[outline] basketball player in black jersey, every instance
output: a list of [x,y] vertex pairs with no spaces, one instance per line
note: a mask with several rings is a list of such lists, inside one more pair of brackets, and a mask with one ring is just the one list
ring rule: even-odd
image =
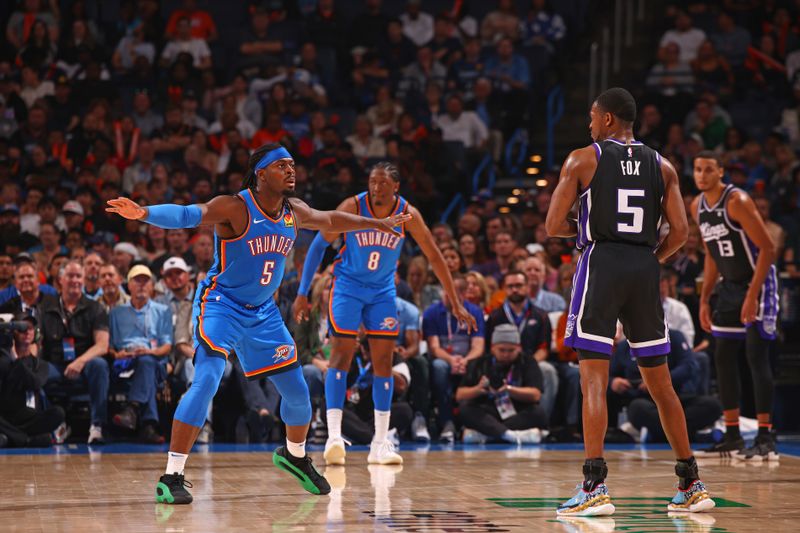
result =
[[[698,474],[698,467],[690,448],[683,409],[672,386],[667,360],[670,347],[659,290],[660,265],[683,245],[688,235],[688,224],[675,170],[670,163],[653,150],[633,138],[632,128],[636,113],[636,104],[630,93],[623,88],[612,88],[600,94],[590,110],[592,145],[573,151],[565,161],[546,219],[547,233],[554,237],[576,237],[582,253],[577,264],[564,342],[578,351],[582,393],[585,454],[584,481],[574,497],[558,507],[558,515],[585,516],[611,515],[615,510],[604,482],[608,471],[603,455],[603,442],[607,427],[606,392],[617,321],[621,321],[632,353],[637,359],[644,383],[657,406],[662,425],[677,459],[676,472],[679,478],[679,491],[667,507],[671,511],[697,512],[711,509],[715,506]],[[659,243],[659,226],[663,215],[669,223],[669,234]],[[571,218],[571,210],[577,199],[579,204],[578,220]]]
[[[774,339],[778,310],[777,278],[775,266],[776,248],[753,201],[744,191],[723,183],[724,169],[717,155],[706,150],[696,156],[694,162],[694,180],[701,193],[692,203],[691,212],[699,226],[706,250],[700,308],[701,326],[716,338],[715,364],[726,429],[725,438],[719,443],[698,453],[698,457],[731,457],[751,462],[779,459],[771,428],[771,415],[774,386],[768,354],[770,341]],[[740,382],[738,356],[743,342],[752,377],[758,425],[758,434],[752,447],[746,448],[739,429]],[[717,294],[713,313],[710,303],[711,294]]]

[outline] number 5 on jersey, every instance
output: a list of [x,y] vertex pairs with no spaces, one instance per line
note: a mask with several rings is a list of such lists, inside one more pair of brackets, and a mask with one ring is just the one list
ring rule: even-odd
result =
[[269,285],[272,279],[273,275],[273,270],[275,266],[275,261],[267,260],[269,261],[265,261],[262,276],[260,283],[265,286]]
[[370,271],[374,271],[378,269],[380,258],[380,252],[374,251],[370,253],[368,258],[367,267]]

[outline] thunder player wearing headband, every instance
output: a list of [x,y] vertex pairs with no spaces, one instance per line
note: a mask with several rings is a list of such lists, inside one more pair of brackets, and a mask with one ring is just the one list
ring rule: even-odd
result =
[[[558,515],[587,516],[612,514],[615,510],[604,482],[608,471],[603,455],[603,442],[607,427],[606,392],[617,321],[621,322],[648,391],[657,406],[660,420],[677,459],[675,471],[679,478],[679,490],[668,506],[669,511],[697,512],[715,507],[699,477],[697,464],[690,448],[683,408],[672,386],[666,355],[671,350],[659,289],[660,265],[682,246],[688,236],[688,224],[675,169],[655,151],[634,140],[632,129],[636,114],[636,103],[629,92],[621,88],[611,88],[595,99],[590,112],[592,145],[573,151],[566,160],[546,218],[546,229],[550,236],[575,237],[582,252],[577,265],[564,342],[578,351],[583,403],[584,440],[586,459],[583,467],[584,481],[574,497],[558,507]],[[663,215],[670,225],[668,235],[659,243],[659,226]],[[576,199],[579,203],[578,221],[568,217]]]
[[[363,324],[368,336],[374,373],[372,392],[375,409],[375,431],[367,462],[375,464],[400,464],[402,459],[387,436],[390,423],[390,409],[393,391],[392,358],[399,328],[395,297],[396,291],[394,277],[405,234],[399,226],[400,237],[381,231],[372,230],[347,232],[334,267],[329,306],[330,331],[333,337],[330,363],[325,382],[328,434],[324,455],[327,464],[343,465],[345,461],[345,448],[341,433],[342,412],[347,388],[347,375],[353,357],[359,325]],[[382,161],[370,171],[367,191],[343,201],[338,207],[338,211],[378,218],[409,212],[414,216],[404,227],[421,248],[453,305],[452,316],[471,330],[477,329],[476,320],[463,306],[443,257],[421,215],[398,193],[400,176],[396,166]],[[325,250],[341,231],[322,231],[316,236],[307,254],[294,311],[297,321],[307,319],[309,310],[307,295],[313,277],[318,268]]]
[[[732,457],[752,462],[778,459],[774,435],[771,430],[771,416],[774,386],[768,351],[775,334],[778,311],[777,277],[774,262],[776,258],[775,246],[753,201],[747,194],[734,186],[723,183],[724,169],[716,153],[706,151],[696,154],[694,162],[694,180],[701,193],[692,203],[691,212],[699,225],[706,250],[700,308],[700,325],[715,337],[715,366],[726,431],[722,441],[699,453],[700,457]],[[752,447],[746,448],[739,429],[740,381],[738,356],[743,342],[752,379],[758,425],[758,434]],[[713,292],[717,296],[713,312],[709,302]]]
[[249,161],[250,171],[243,191],[235,195],[214,197],[209,203],[188,206],[172,205],[140,206],[126,198],[111,199],[106,210],[132,220],[140,220],[164,228],[186,228],[214,224],[215,262],[204,281],[199,284],[194,303],[195,345],[195,379],[176,409],[166,471],[156,487],[156,502],[187,505],[193,498],[184,486],[184,466],[190,450],[203,424],[208,406],[217,390],[229,353],[235,350],[247,377],[257,379],[268,376],[281,394],[281,418],[286,423],[287,443],[273,452],[273,464],[295,476],[304,489],[314,494],[330,493],[329,483],[316,471],[305,451],[305,441],[311,414],[309,393],[298,362],[294,342],[283,322],[273,296],[281,283],[287,254],[292,250],[299,227],[324,231],[379,230],[394,236],[400,236],[402,225],[412,217],[403,212],[385,218],[363,217],[338,211],[318,212],[296,198],[287,198],[295,188],[294,162],[288,151],[280,145],[270,144],[255,150]]

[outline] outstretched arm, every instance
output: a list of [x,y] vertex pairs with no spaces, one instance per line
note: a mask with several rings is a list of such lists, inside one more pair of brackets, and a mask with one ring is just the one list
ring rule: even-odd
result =
[[581,184],[580,175],[588,172],[592,162],[597,160],[593,147],[586,147],[571,152],[562,166],[559,182],[551,197],[551,201],[546,218],[545,227],[549,236],[567,238],[577,236],[577,220],[570,217],[571,210],[576,201]]
[[207,203],[186,206],[173,204],[165,204],[150,206],[140,206],[135,202],[127,198],[121,197],[107,201],[106,212],[115,213],[129,220],[140,220],[167,229],[191,228],[199,225],[222,224],[231,224],[231,214],[238,211],[235,206],[241,205],[241,200],[233,196],[217,196]]
[[341,211],[321,211],[313,209],[304,202],[293,197],[290,201],[299,224],[305,229],[314,229],[328,233],[339,233],[351,231],[374,229],[391,233],[399,237],[401,235],[394,228],[411,220],[411,215],[402,213],[381,219],[369,218]]
[[656,251],[656,256],[660,263],[664,263],[668,259],[686,242],[688,235],[688,224],[685,207],[681,196],[677,174],[673,166],[666,158],[662,158],[661,168],[665,186],[664,198],[662,202],[662,211],[669,225],[669,233],[659,245]]
[[409,211],[413,217],[407,224],[407,230],[417,243],[428,260],[436,276],[442,285],[450,301],[453,305],[453,314],[462,323],[467,324],[469,331],[477,330],[476,319],[465,309],[457,292],[450,272],[440,250],[436,244],[430,231],[419,212],[413,207],[409,205]]
[[759,251],[753,275],[741,311],[741,320],[743,324],[750,324],[755,321],[758,308],[758,298],[770,269],[776,260],[777,254],[776,246],[766,229],[765,225],[752,199],[743,192],[735,191],[730,197],[727,203],[728,214],[732,220],[738,222],[744,230],[747,237],[755,244]]

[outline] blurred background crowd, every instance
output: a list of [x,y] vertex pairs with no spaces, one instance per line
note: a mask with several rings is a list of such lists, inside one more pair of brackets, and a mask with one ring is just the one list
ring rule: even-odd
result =
[[[195,0],[19,0],[0,5],[4,35],[0,42],[0,313],[14,322],[0,331],[0,445],[46,446],[54,442],[128,440],[163,443],[177,402],[192,380],[193,328],[191,310],[194,288],[215,261],[213,227],[167,231],[105,213],[105,201],[123,195],[144,205],[197,203],[241,190],[250,151],[270,141],[285,144],[297,162],[297,195],[317,209],[334,209],[344,197],[363,191],[370,166],[388,160],[401,169],[401,193],[422,212],[480,329],[469,334],[453,324],[441,289],[414,243],[408,241],[397,278],[400,319],[392,425],[397,439],[481,441],[524,429],[529,440],[578,441],[581,429],[577,355],[562,344],[576,254],[572,240],[548,238],[543,224],[561,161],[569,150],[589,143],[585,74],[590,46],[618,7],[637,10],[636,22],[656,31],[639,31],[614,80],[638,96],[636,136],[674,162],[687,205],[696,193],[692,178],[693,155],[707,148],[721,153],[728,181],[751,193],[780,251],[782,334],[771,355],[777,370],[776,426],[783,431],[800,429],[798,415],[785,409],[800,383],[800,357],[797,353],[800,166],[800,1],[720,1],[374,0],[245,0],[221,3]],[[670,367],[693,434],[704,439],[721,415],[710,356],[713,341],[698,325],[698,299],[704,252],[697,227],[692,227],[688,242],[662,274],[662,295],[673,337]],[[199,441],[263,442],[279,438],[278,395],[269,381],[248,382],[232,357]],[[311,233],[299,239],[277,301],[297,342],[316,413],[324,413],[323,380],[329,354],[327,331],[328,268],[318,273],[311,295],[312,320],[297,325],[290,313]],[[654,406],[620,335],[610,380],[611,440],[663,439]],[[371,440],[370,375],[353,371],[343,433],[357,443]],[[470,394],[483,378],[538,388],[539,400],[513,406],[514,414],[495,412],[496,403]],[[550,100],[557,87],[566,111],[559,125],[550,129]],[[324,419],[316,415],[312,438],[324,439]],[[359,345],[359,363],[369,360],[368,347]],[[550,143],[556,159],[541,155]]]

